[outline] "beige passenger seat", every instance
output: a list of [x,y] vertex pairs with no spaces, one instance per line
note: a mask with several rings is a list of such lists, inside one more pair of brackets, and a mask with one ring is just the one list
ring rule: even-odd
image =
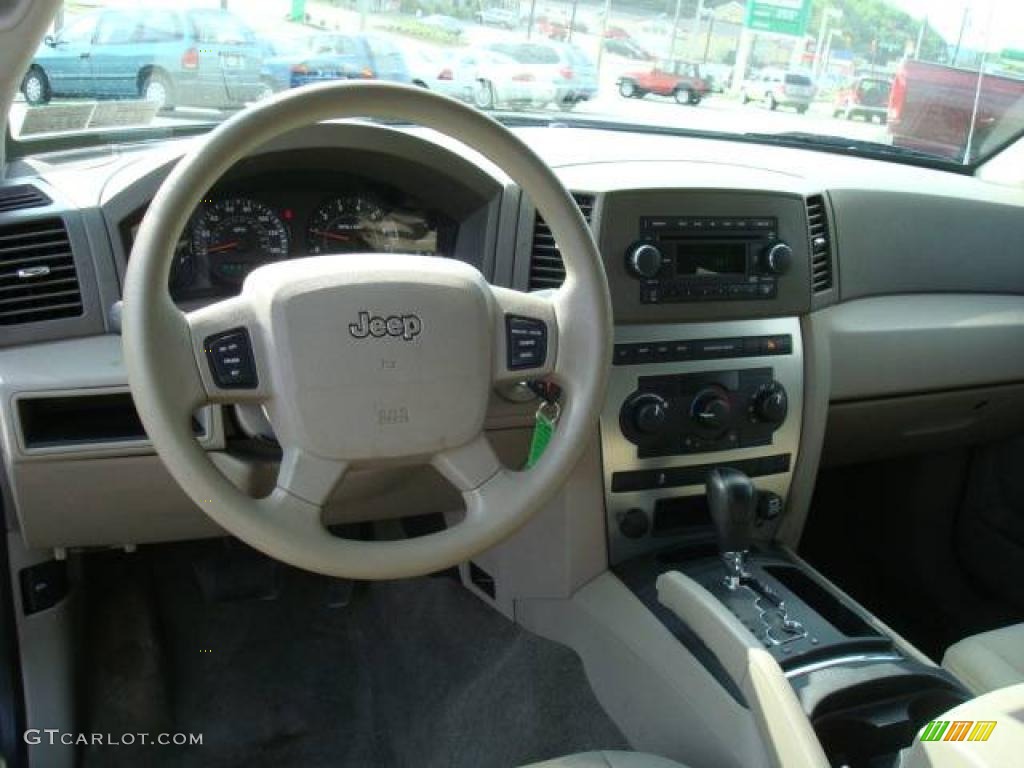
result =
[[1024,682],[1024,622],[964,638],[948,648],[943,657],[942,666],[961,680],[968,689],[976,695]]

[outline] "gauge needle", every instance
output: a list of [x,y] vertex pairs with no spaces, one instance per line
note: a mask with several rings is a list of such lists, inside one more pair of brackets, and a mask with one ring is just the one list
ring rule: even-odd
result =
[[347,235],[343,235],[327,231],[319,230],[311,230],[312,234],[326,238],[342,241],[348,241],[352,238]]
[[210,253],[235,249],[240,245],[240,241],[232,241],[208,247],[206,252]]

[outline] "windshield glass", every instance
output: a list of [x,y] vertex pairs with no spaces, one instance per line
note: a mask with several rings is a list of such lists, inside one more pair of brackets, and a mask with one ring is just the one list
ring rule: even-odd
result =
[[575,0],[184,0],[178,3],[117,0],[64,3],[25,74],[9,120],[13,154],[27,154],[42,148],[198,132],[277,92],[340,79],[395,81],[427,88],[503,117],[621,125],[731,135],[753,140],[956,166],[975,165],[1024,133],[1024,3],[1018,0]]

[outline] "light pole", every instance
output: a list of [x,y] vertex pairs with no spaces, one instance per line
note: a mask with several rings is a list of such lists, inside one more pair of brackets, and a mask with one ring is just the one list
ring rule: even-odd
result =
[[695,60],[699,35],[700,37],[700,25],[702,17],[704,14],[704,0],[698,0],[697,10],[693,22],[689,48],[690,54]]
[[833,43],[834,38],[843,34],[842,30],[834,27],[829,32],[823,53],[822,61],[819,73],[818,78],[828,74],[828,69],[832,53]]
[[709,56],[710,46],[715,25],[717,18],[717,14],[715,9],[710,9],[706,14],[708,21],[708,29],[706,37],[703,56],[702,63],[707,63]]
[[[599,37],[598,49],[596,67],[600,76],[601,69],[606,39],[607,25],[608,27],[611,5],[611,0],[606,0],[604,10]],[[535,5],[536,0],[533,1]]]
[[842,11],[839,9],[826,7],[823,13],[815,50],[815,57],[813,71],[815,78],[819,76],[821,68],[822,54],[827,29],[830,18],[842,18]]
[[971,18],[971,14],[970,7],[965,7],[958,37],[952,63],[952,66],[956,66],[965,32],[970,24]]
[[578,0],[573,0],[571,14],[567,36],[567,42],[571,43],[576,21],[577,10],[578,4]]
[[927,14],[922,22],[915,48],[914,59],[919,60],[921,56],[921,52],[925,36],[929,23]]
[[667,56],[670,61],[674,59],[675,48],[675,44],[677,36],[678,27],[681,11],[681,4],[682,0],[676,0],[675,12],[672,25],[672,29]]

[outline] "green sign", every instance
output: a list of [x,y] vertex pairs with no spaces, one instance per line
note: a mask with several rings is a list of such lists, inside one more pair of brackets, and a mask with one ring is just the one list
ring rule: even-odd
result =
[[811,0],[749,0],[745,26],[753,30],[777,34],[799,36],[805,35],[809,24]]

